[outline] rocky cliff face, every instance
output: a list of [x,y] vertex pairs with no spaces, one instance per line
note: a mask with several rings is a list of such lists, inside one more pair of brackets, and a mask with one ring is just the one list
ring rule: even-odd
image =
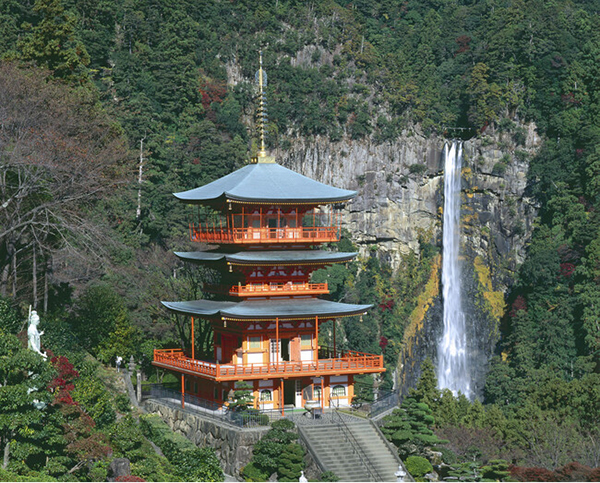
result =
[[[343,140],[334,144],[324,139],[298,139],[287,153],[281,153],[276,157],[284,165],[314,179],[343,188],[356,190],[360,194],[346,207],[345,224],[364,255],[375,244],[381,259],[398,269],[402,253],[420,250],[419,238],[441,247],[443,184],[443,150],[446,139],[438,137],[425,137],[413,131],[404,133],[396,142],[377,145],[364,141]],[[529,158],[536,150],[540,141],[532,125],[524,127],[525,139],[518,147],[509,134],[494,134],[471,139],[463,143],[462,203],[463,305],[468,313],[471,348],[478,362],[475,377],[476,392],[481,392],[486,366],[497,340],[497,326],[504,307],[504,294],[524,256],[536,211],[535,203],[526,196],[526,178]],[[431,302],[418,311],[424,315],[410,318],[418,327],[407,327],[404,343],[405,351],[399,363],[400,382],[403,387],[411,387],[420,373],[420,361],[427,356],[436,359],[437,338],[441,332],[441,303],[439,291],[425,297]]]

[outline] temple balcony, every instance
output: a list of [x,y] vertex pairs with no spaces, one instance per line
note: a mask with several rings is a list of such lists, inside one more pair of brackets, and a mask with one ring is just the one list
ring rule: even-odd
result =
[[253,244],[262,243],[277,244],[281,243],[310,244],[336,242],[340,240],[341,231],[338,226],[305,227],[295,228],[288,227],[280,228],[230,228],[208,224],[190,225],[190,237],[192,241],[197,242],[220,244]]
[[342,213],[329,207],[324,210],[316,209],[309,211],[302,211],[291,207],[287,211],[279,207],[259,207],[244,209],[240,212],[203,214],[199,212],[191,217],[190,224],[190,236],[192,241],[208,243],[225,244],[289,243],[300,244],[309,244],[335,242],[339,241],[341,233]]
[[243,285],[232,286],[228,292],[230,296],[246,297],[259,296],[263,297],[268,296],[297,295],[316,295],[329,294],[328,283],[297,283],[287,282],[285,283],[254,283]]
[[[238,365],[203,361],[187,357],[181,349],[166,349],[154,350],[154,366],[216,381],[232,381],[276,378],[319,377],[325,375],[332,375],[377,373],[385,371],[383,360],[383,356],[352,351],[338,352],[323,348],[319,350],[319,359],[315,361],[283,361],[268,363]],[[337,357],[321,358],[323,354]]]

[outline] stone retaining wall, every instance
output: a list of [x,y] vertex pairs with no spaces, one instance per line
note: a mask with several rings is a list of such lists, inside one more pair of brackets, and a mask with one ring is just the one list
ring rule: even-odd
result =
[[208,446],[214,448],[225,473],[239,478],[239,472],[251,459],[253,446],[271,427],[249,428],[238,428],[204,417],[200,414],[193,414],[164,405],[155,400],[149,400],[145,402],[145,407],[148,412],[158,414],[172,430],[183,435],[199,447]]

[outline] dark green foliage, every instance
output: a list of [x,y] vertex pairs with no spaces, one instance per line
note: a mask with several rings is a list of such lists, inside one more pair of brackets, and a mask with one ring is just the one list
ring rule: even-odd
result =
[[58,456],[65,443],[62,433],[60,416],[56,408],[51,405],[52,396],[46,389],[55,373],[51,365],[35,352],[25,349],[17,337],[0,329],[0,392],[0,447],[3,452],[3,456],[7,458],[8,470],[22,474],[28,470],[43,471],[47,457]]
[[401,457],[405,458],[410,455],[424,455],[425,448],[445,443],[446,441],[440,440],[431,429],[435,422],[428,405],[424,403],[418,403],[414,398],[405,398],[399,409],[395,409],[391,415],[384,417],[381,429],[383,433],[392,443],[398,447]]
[[39,66],[49,69],[54,77],[63,79],[73,83],[82,83],[88,80],[88,72],[86,67],[91,60],[84,45],[78,37],[76,30],[76,17],[71,13],[67,12],[61,0],[36,0],[32,10],[34,16],[33,25],[24,24],[26,35],[17,42],[19,53],[18,58],[27,61],[33,61]]
[[427,166],[422,164],[413,164],[409,166],[409,171],[411,174],[415,174],[419,175],[425,173],[427,170]]
[[168,426],[155,414],[140,418],[140,427],[142,432],[159,447],[171,464],[173,473],[184,481],[222,481],[223,473],[213,449],[208,447],[198,448],[193,443],[183,436],[172,432]]
[[493,481],[504,481],[510,474],[508,470],[509,465],[507,461],[503,460],[492,460],[486,465],[481,468],[481,475],[484,480]]
[[0,328],[7,333],[13,334],[17,334],[21,329],[25,327],[25,322],[20,320],[17,312],[12,306],[9,299],[0,296]]
[[90,375],[81,377],[76,381],[73,393],[73,399],[81,405],[85,411],[89,414],[99,427],[106,428],[110,426],[116,419],[116,413],[113,401],[102,382],[95,376]]
[[303,459],[304,455],[304,449],[297,443],[290,443],[284,447],[279,458],[277,472],[279,481],[297,481],[301,475],[301,471],[304,467]]
[[[129,459],[131,463],[132,474],[150,481],[168,481],[174,479],[175,473],[174,467],[171,464],[164,456],[160,456],[155,452],[143,431],[143,424],[139,424],[132,416],[127,415],[114,424],[110,429],[110,440],[116,457],[123,457]],[[101,466],[97,471],[103,471]]]
[[423,403],[432,408],[436,406],[440,398],[440,393],[437,382],[437,378],[433,364],[430,358],[426,358],[421,365],[421,374],[416,387],[410,390],[410,396],[420,403]]
[[431,464],[426,458],[419,456],[409,456],[405,461],[405,465],[408,472],[411,475],[419,481],[423,477],[428,473],[433,471],[433,468]]
[[117,356],[121,356],[127,362],[129,356],[137,352],[136,348],[138,340],[138,333],[130,323],[129,315],[122,298],[112,287],[107,284],[91,285],[79,299],[77,312],[71,323],[73,330],[77,335],[80,342],[84,347],[94,354],[104,363],[113,364]]
[[320,477],[319,476],[319,481],[328,482],[335,482],[339,481],[339,479],[335,473],[331,471],[327,471],[323,473],[322,473]]
[[234,391],[232,400],[228,404],[228,410],[239,413],[247,411],[251,407],[253,403],[252,386],[248,383],[244,381],[237,383]]
[[279,481],[297,481],[304,467],[303,459],[304,451],[301,446],[297,443],[298,435],[295,429],[295,425],[291,420],[282,419],[271,423],[272,429],[268,431],[254,447],[252,461],[242,469],[242,475],[250,481],[266,481],[273,473],[277,473]]

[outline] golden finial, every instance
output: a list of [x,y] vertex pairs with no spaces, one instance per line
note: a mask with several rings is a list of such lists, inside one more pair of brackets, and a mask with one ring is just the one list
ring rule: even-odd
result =
[[267,85],[267,75],[263,68],[262,49],[259,52],[259,69],[255,75],[255,82],[257,83],[259,92],[258,95],[257,124],[260,140],[260,149],[259,149],[257,162],[274,162],[273,158],[266,156],[265,139],[267,131],[267,124],[268,120],[266,94],[265,89]]

